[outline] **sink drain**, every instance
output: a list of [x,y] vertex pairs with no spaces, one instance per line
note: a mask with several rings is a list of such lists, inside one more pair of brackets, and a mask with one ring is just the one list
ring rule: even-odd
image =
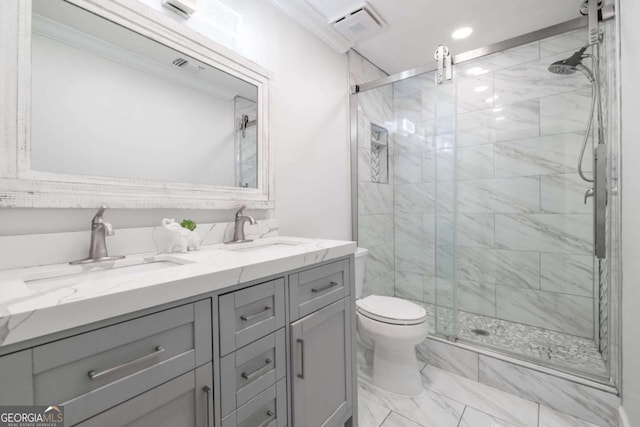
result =
[[471,330],[472,333],[479,336],[489,336],[490,334],[489,332],[483,329],[476,328]]

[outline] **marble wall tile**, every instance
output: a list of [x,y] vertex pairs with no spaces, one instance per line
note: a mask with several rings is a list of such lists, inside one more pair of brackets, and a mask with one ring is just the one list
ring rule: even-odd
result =
[[594,293],[594,260],[592,255],[577,255],[549,254],[543,253],[541,256],[541,286],[542,290],[574,295],[579,295],[587,297],[593,297]]
[[541,404],[539,414],[539,427],[599,427],[594,424],[572,416],[562,412],[556,411]]
[[408,242],[419,243],[423,242],[423,214],[416,213],[410,214],[398,213],[394,215],[395,231],[395,239],[397,243]]
[[455,150],[452,148],[447,148],[435,151],[435,169],[434,174],[437,181],[451,181],[455,179],[455,164],[454,160]]
[[494,174],[494,151],[492,145],[482,145],[479,146],[459,148],[457,152],[456,175],[458,180],[467,180],[474,179],[493,178]]
[[431,150],[432,151],[422,152],[422,182],[431,182],[435,180],[436,167],[435,160],[435,152]]
[[[535,42],[516,47],[506,50],[471,61],[454,66],[455,78],[462,78],[482,72],[487,73],[499,70],[505,68],[537,60],[539,57],[539,42]],[[473,73],[468,73],[470,69],[475,69]]]
[[390,87],[381,87],[358,93],[358,104],[359,112],[364,116],[374,118],[379,121],[389,121],[393,119],[393,95]]
[[396,271],[395,276],[395,296],[402,298],[418,301],[423,301],[425,291],[424,290],[424,284],[428,277],[423,274],[400,271]]
[[[617,408],[619,404],[619,398],[611,394],[550,375],[528,369],[485,356],[480,355],[480,382],[527,399],[531,399],[547,406],[601,426],[616,426]],[[562,425],[555,424],[554,427]]]
[[470,406],[495,417],[523,427],[537,427],[538,417],[538,405],[530,401],[509,394],[502,391],[457,375],[446,372],[432,366],[427,365],[422,372],[423,383],[426,389],[431,390],[452,399],[463,402]]
[[454,80],[456,86],[457,94],[456,113],[459,114],[466,112],[484,109],[487,107],[487,98],[492,96],[493,92],[493,76],[489,73],[474,77],[470,77]]
[[384,244],[393,243],[394,239],[394,216],[391,214],[384,214],[382,215],[364,215],[358,217],[358,242],[360,246],[367,248]]
[[435,282],[435,297],[432,301],[431,299],[424,301],[431,303],[431,301],[439,307],[453,308],[454,304],[454,283],[452,279],[448,278],[436,277]]
[[457,279],[457,291],[456,295],[457,301],[457,309],[465,311],[488,316],[495,317],[496,313],[496,286],[492,284]]
[[[583,141],[583,133],[569,133],[495,144],[495,177],[542,175],[573,173],[577,171],[577,161]],[[584,158],[584,171],[591,171],[592,155],[588,150]]]
[[456,182],[451,180],[452,181],[440,181],[435,183],[436,201],[435,199],[436,209],[436,213],[451,213],[454,211],[456,200],[455,198]]
[[426,302],[431,304],[435,304],[436,300],[436,286],[437,280],[435,276],[430,276],[424,275],[423,288],[423,299],[422,297],[423,302]]
[[[593,214],[593,198],[589,198],[585,204],[584,196],[587,189],[592,187],[592,184],[588,183],[581,179],[579,174],[571,174],[549,175],[540,177],[541,192],[541,208],[542,212],[555,213],[572,213]],[[591,172],[586,175],[591,176]]]
[[545,252],[552,253],[581,254],[590,254],[592,250],[592,233],[593,223],[591,215],[573,214],[495,214],[495,248],[504,249]]
[[435,218],[436,244],[439,245],[452,246],[454,243],[454,214],[437,214]]
[[422,156],[413,154],[396,154],[393,158],[395,168],[394,173],[396,185],[401,184],[419,183],[423,181],[422,176],[422,171],[423,167],[422,162]]
[[458,214],[456,220],[456,244],[460,246],[483,247],[490,248],[494,246],[494,234],[495,226],[494,215],[490,214]]
[[358,147],[358,182],[371,182],[371,152],[370,147]]
[[559,75],[548,72],[548,65],[554,62],[566,58],[567,53],[549,56],[543,59],[503,69],[494,73],[495,105],[502,105],[550,96],[555,94],[577,90],[590,85],[589,81],[580,73],[569,75]]
[[540,289],[540,254],[536,252],[498,250],[482,248],[458,247],[456,253],[457,259],[456,270],[458,280],[467,280],[523,288]]
[[477,381],[478,379],[478,353],[461,348],[454,345],[428,338],[416,347],[419,360],[443,370]]
[[484,109],[458,115],[456,124],[457,130],[457,143],[459,147],[476,145],[534,137],[539,136],[540,110],[539,101],[535,99],[529,101],[488,108],[485,101]]
[[377,389],[360,380],[358,387],[358,393],[370,401],[376,404],[390,409],[394,412],[427,426],[456,427],[464,408],[464,404],[427,390],[419,396],[413,397],[407,397]]
[[506,422],[490,415],[470,407],[466,407],[462,418],[460,422],[459,427],[517,427],[516,425]]
[[434,246],[420,242],[396,242],[395,247],[395,266],[397,271],[401,271],[410,272],[428,275],[434,275]]
[[402,130],[398,130],[393,133],[393,151],[394,155],[412,153],[421,153],[432,148],[433,146],[433,135],[425,134],[422,135],[417,132],[413,133],[403,132]]
[[496,311],[498,318],[540,327],[579,336],[589,338],[593,337],[594,324],[593,313],[593,300],[592,298],[502,286],[496,286]]
[[423,241],[430,243],[435,243],[436,239],[436,214],[423,214],[422,217],[423,221],[422,226],[422,233],[423,233],[422,237]]
[[454,276],[454,271],[455,267],[454,260],[454,250],[453,246],[441,245],[437,245],[435,249],[435,259],[436,267],[435,274],[438,279],[446,279],[453,280]]
[[588,39],[588,33],[586,28],[582,28],[580,29],[571,31],[555,36],[540,40],[540,57],[543,58],[556,54],[566,52],[571,54],[573,50],[577,50],[585,45]]
[[395,192],[394,198],[395,210],[396,213],[434,213],[435,205],[434,183],[419,183],[417,184],[400,184],[394,186]]
[[358,182],[358,214],[361,215],[388,214],[392,214],[394,211],[394,196],[393,185],[367,182]]
[[457,189],[457,212],[463,213],[540,213],[540,182],[539,177],[532,177],[519,177],[465,181],[458,182]]
[[563,93],[546,97],[540,99],[540,130],[542,135],[547,135],[570,132],[584,131],[587,127],[591,102],[591,88],[587,87],[575,91]]
[[[363,285],[363,297],[374,294],[376,295],[389,296],[395,296],[394,281],[394,272],[389,272],[379,276],[369,279],[365,278],[365,281]],[[367,260],[367,265],[369,262]]]
[[365,282],[371,279],[390,273],[394,271],[394,243],[388,243],[376,246],[368,247],[369,252],[365,266]]

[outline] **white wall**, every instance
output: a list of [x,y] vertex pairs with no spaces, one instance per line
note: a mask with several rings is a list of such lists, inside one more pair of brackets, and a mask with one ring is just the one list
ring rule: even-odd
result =
[[[235,36],[226,33],[197,13],[188,24],[275,73],[271,106],[272,118],[271,138],[275,146],[276,190],[276,210],[268,214],[280,219],[281,234],[343,239],[350,239],[350,183],[348,129],[348,73],[346,55],[338,54],[310,33],[291,21],[264,0],[219,0],[235,10],[242,19],[242,26]],[[0,235],[9,235],[86,229],[93,214],[93,210],[3,209],[0,213]],[[188,211],[165,210],[139,211],[114,210],[105,214],[116,228],[155,225],[163,216],[190,217],[197,221],[211,222],[231,218],[232,212]],[[161,8],[159,0],[140,0],[165,14],[171,14]],[[268,213],[257,213],[257,217],[263,217]],[[200,0],[199,8],[207,1]]]
[[621,65],[622,109],[621,113],[622,125],[622,214],[623,310],[622,316],[623,340],[623,406],[633,426],[640,426],[640,261],[640,120],[640,81],[638,77],[640,70],[640,28],[636,19],[640,16],[640,3],[636,0],[620,0],[619,16],[621,21]]

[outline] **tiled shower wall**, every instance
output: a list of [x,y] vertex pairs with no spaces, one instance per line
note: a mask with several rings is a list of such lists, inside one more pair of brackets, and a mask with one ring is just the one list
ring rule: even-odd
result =
[[[439,268],[456,252],[457,309],[590,338],[594,336],[594,275],[592,251],[592,201],[583,202],[584,193],[590,186],[577,176],[577,161],[587,122],[590,103],[590,82],[581,74],[558,76],[547,71],[548,64],[568,56],[587,42],[586,30],[580,30],[526,45],[456,66],[454,90],[434,86],[432,74],[394,84],[394,119],[397,131],[394,136],[395,241],[396,295],[446,306],[451,306],[451,287]],[[457,208],[455,251],[453,247],[453,197]],[[585,171],[591,172],[592,157],[589,147],[583,163]]]
[[[366,265],[363,296],[371,294],[384,295],[394,295],[394,274],[393,181],[392,155],[393,151],[393,90],[391,86],[384,87],[363,92],[358,95],[358,112],[357,116],[358,126],[358,245],[369,249],[369,255]],[[388,182],[372,182],[371,165],[371,123],[389,130],[389,177]],[[385,73],[355,51],[349,51],[350,83],[352,85],[380,79],[387,76]]]

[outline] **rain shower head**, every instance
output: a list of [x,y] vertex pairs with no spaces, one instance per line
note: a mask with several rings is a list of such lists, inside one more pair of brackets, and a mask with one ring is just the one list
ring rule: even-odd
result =
[[563,75],[569,75],[574,74],[578,71],[580,71],[586,75],[592,83],[594,81],[594,77],[591,71],[581,63],[584,56],[584,53],[589,46],[588,44],[576,52],[569,58],[552,63],[548,68],[551,73]]

